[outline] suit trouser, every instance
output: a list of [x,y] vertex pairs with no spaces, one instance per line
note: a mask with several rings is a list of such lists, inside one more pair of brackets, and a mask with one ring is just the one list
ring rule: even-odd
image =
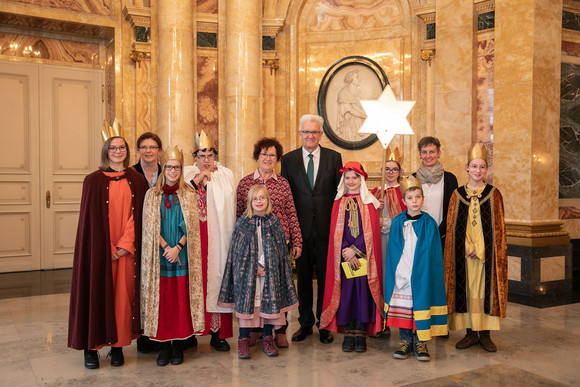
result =
[[[328,238],[320,238],[312,231],[311,235],[303,240],[303,249],[300,258],[296,260],[297,286],[299,305],[299,321],[300,325],[307,328],[313,326],[318,319],[318,326],[323,306],[328,244]],[[317,292],[316,319],[313,312],[313,276],[314,270],[316,270],[317,282],[318,287]]]

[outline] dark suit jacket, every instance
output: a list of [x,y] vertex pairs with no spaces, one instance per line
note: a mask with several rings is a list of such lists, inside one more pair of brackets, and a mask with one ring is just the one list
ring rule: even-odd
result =
[[[145,173],[140,163],[140,161],[138,161],[133,167],[135,170],[145,177]],[[161,167],[158,162],[158,179],[161,175]],[[145,180],[147,181],[146,177]]]
[[[447,223],[447,214],[449,206],[449,202],[454,191],[458,188],[458,184],[456,176],[450,172],[444,171],[444,176],[443,207],[442,220],[439,226],[439,231],[444,245]],[[413,173],[413,176],[416,177],[416,173]]]
[[289,181],[303,238],[307,239],[315,228],[318,237],[327,239],[329,235],[332,208],[340,178],[339,171],[342,167],[341,153],[320,146],[320,161],[314,189],[310,188],[304,165],[302,147],[283,155],[281,162],[281,175]]

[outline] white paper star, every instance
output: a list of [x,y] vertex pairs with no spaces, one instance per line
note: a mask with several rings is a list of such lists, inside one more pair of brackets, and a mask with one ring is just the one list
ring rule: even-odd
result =
[[385,150],[395,135],[400,134],[412,135],[414,133],[406,118],[416,101],[397,101],[390,85],[387,85],[377,101],[360,101],[367,115],[368,116],[359,130],[359,133],[375,133]]

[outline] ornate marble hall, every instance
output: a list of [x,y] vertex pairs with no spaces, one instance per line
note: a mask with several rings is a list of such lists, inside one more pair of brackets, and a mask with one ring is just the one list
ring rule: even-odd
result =
[[[0,0],[0,129],[5,148],[0,157],[0,279],[0,341],[7,352],[0,366],[0,385],[118,384],[223,385],[344,385],[348,384],[395,385],[422,383],[436,385],[506,384],[513,385],[572,385],[578,383],[577,359],[580,352],[580,261],[580,0],[160,0]],[[338,341],[325,347],[313,339],[293,344],[274,361],[258,354],[249,362],[238,361],[234,353],[213,353],[203,338],[181,367],[155,367],[155,355],[138,355],[133,345],[121,370],[110,368],[103,352],[99,371],[84,370],[80,354],[66,347],[66,337],[70,273],[82,179],[98,166],[102,120],[120,121],[135,163],[135,140],[146,131],[156,132],[166,145],[181,147],[191,165],[195,131],[210,131],[217,140],[220,162],[232,170],[238,179],[256,169],[251,146],[262,136],[277,137],[287,151],[299,147],[298,122],[301,114],[323,114],[327,122],[321,145],[340,151],[344,161],[359,160],[370,173],[370,185],[378,185],[383,150],[380,143],[340,127],[340,91],[351,84],[350,70],[357,70],[359,95],[372,100],[388,81],[398,99],[417,102],[408,117],[415,135],[397,135],[392,144],[404,152],[403,170],[413,173],[420,164],[416,143],[422,136],[437,136],[442,142],[442,164],[465,184],[466,151],[473,142],[485,143],[493,157],[488,178],[503,193],[508,237],[510,303],[502,330],[496,335],[499,352],[491,355],[476,347],[462,352],[453,346],[460,333],[431,342],[432,362],[420,365],[414,358],[401,362],[391,357],[399,336],[371,341],[367,354],[342,354]],[[297,327],[296,315],[291,315],[291,332]]]

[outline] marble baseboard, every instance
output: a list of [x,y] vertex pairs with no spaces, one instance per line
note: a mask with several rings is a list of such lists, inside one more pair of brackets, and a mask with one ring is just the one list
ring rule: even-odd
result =
[[71,284],[72,274],[72,269],[60,269],[58,270],[51,270],[8,273],[0,274],[0,299],[46,295],[52,294],[69,293]]
[[572,244],[535,247],[508,245],[509,265],[508,269],[509,285],[509,301],[539,307],[544,307],[567,304],[580,301],[580,292],[574,292],[573,281],[572,248]]

